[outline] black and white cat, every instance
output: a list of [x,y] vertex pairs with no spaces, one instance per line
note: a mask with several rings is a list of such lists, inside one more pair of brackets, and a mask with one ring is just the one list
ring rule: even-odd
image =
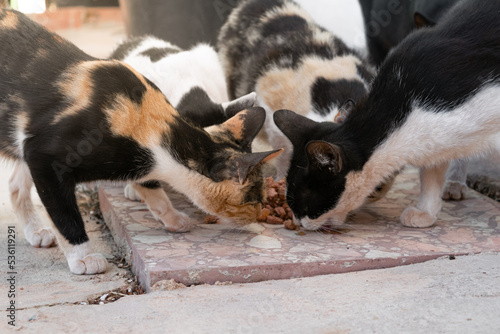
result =
[[[151,36],[142,36],[129,39],[119,44],[110,57],[127,63],[154,83],[164,94],[181,115],[187,118],[197,126],[205,127],[222,123],[232,117],[238,112],[253,106],[255,99],[255,92],[229,102],[224,72],[215,49],[207,44],[199,44],[188,50],[183,50],[167,41]],[[125,197],[132,200],[141,200],[140,196],[134,189],[132,184],[127,184],[124,190]]]
[[325,224],[342,224],[348,213],[362,205],[374,186],[406,165],[414,165],[420,168],[421,193],[416,207],[409,207],[401,215],[402,225],[414,227],[427,227],[433,225],[441,208],[441,193],[449,160],[481,154],[497,148],[500,140],[500,2],[493,0],[469,0],[460,2],[436,26],[415,32],[394,49],[382,65],[368,96],[354,108],[343,124],[318,123],[287,110],[277,111],[274,115],[275,122],[294,144],[294,152],[287,180],[287,200],[297,219],[308,229],[316,229]]
[[265,121],[265,111],[261,108],[251,108],[241,112],[227,121],[206,131],[188,121],[176,111],[157,87],[130,66],[120,61],[95,59],[54,33],[50,32],[21,13],[11,10],[0,10],[0,43],[4,46],[0,51],[0,150],[2,157],[15,161],[16,168],[9,182],[12,204],[16,214],[23,225],[26,239],[35,247],[49,247],[55,244],[55,236],[51,230],[44,229],[30,197],[30,188],[34,185],[53,223],[63,238],[59,240],[71,271],[77,274],[94,274],[106,271],[107,261],[102,255],[92,251],[76,201],[74,191],[77,183],[99,180],[135,181],[134,187],[144,200],[153,214],[171,231],[186,231],[195,223],[191,218],[175,209],[166,195],[159,186],[159,181],[165,181],[204,211],[241,224],[253,222],[259,214],[264,194],[264,182],[261,170],[262,164],[280,153],[276,151],[249,154],[252,141]]
[[370,83],[375,72],[356,51],[350,48],[339,38],[316,23],[309,14],[292,0],[245,0],[235,8],[222,28],[218,38],[219,53],[226,75],[230,98],[238,97],[253,91],[257,92],[257,104],[266,110],[267,116],[264,127],[265,137],[272,147],[285,147],[285,153],[275,161],[278,166],[277,178],[281,178],[286,175],[292,150],[292,145],[272,121],[274,110],[286,108],[315,121],[326,121],[333,122],[342,107],[351,101],[356,102],[368,93]]
[[229,101],[225,76],[220,60],[214,48],[207,44],[201,43],[188,50],[183,50],[167,41],[151,36],[142,36],[127,40],[119,45],[112,54],[110,58],[125,62],[153,82],[163,92],[170,102],[181,114],[197,124],[204,127],[216,124],[220,124],[240,111],[252,106],[255,101],[255,93],[252,92],[233,101]]

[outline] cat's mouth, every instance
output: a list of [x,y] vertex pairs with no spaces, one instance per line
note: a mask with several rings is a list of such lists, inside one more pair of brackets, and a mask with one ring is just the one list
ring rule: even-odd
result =
[[250,224],[256,222],[258,216],[259,216],[262,209],[262,204],[259,202],[250,202],[252,203],[238,204],[226,204],[217,214],[221,222],[228,223],[233,223],[239,225],[245,225]]

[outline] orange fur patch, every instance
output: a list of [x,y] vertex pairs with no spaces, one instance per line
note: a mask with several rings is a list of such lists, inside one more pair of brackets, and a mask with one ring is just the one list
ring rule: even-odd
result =
[[236,182],[229,180],[215,183],[211,180],[200,175],[196,175],[199,177],[192,178],[194,182],[197,178],[196,184],[199,190],[198,191],[201,196],[200,200],[204,201],[204,208],[209,212],[220,216],[229,218],[236,223],[245,224],[255,222],[260,213],[262,207],[261,203],[247,203],[243,204],[245,195],[245,187]]
[[18,26],[19,20],[17,16],[14,12],[6,11],[4,16],[0,21],[0,28],[7,29],[14,29]]
[[328,60],[315,57],[309,57],[304,60],[300,67],[296,69],[280,68],[276,68],[269,71],[257,81],[256,92],[272,110],[276,110],[285,108],[292,110],[298,114],[305,115],[310,111],[311,105],[311,87],[318,78],[323,77],[328,80],[347,79],[360,79],[356,66],[360,61],[352,55],[342,57],[337,57],[332,60]]
[[89,105],[93,90],[93,86],[91,78],[91,74],[93,69],[106,63],[105,61],[91,61],[87,62],[83,62],[74,67],[62,75],[62,80],[57,83],[62,93],[65,97],[69,106],[54,117],[52,124],[56,124],[65,118],[76,114]]
[[[140,81],[146,86],[147,90],[144,94],[141,104],[137,104],[123,94],[117,94],[114,105],[105,110],[110,124],[111,131],[118,135],[132,138],[142,145],[148,146],[160,143],[162,135],[168,126],[167,122],[172,122],[177,112],[167,101],[163,94],[150,86],[141,74],[128,65],[120,62],[135,74]],[[96,68],[108,65],[110,61],[99,60],[83,62],[72,68],[64,74],[61,80],[57,84],[62,92],[66,97],[70,106],[55,116],[52,124],[56,124],[66,117],[75,115],[90,104],[94,86],[92,82],[92,73]]]
[[116,134],[134,139],[141,145],[145,146],[160,145],[163,133],[168,130],[168,123],[173,122],[174,118],[178,113],[167,101],[164,95],[160,91],[156,91],[147,84],[148,89],[144,95],[141,104],[137,104],[122,94],[117,95],[113,107],[106,109],[105,112],[107,114],[111,131]]

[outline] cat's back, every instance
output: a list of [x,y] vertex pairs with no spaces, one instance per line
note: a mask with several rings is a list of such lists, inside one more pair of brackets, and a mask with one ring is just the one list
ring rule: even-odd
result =
[[373,87],[394,84],[394,90],[432,106],[439,108],[446,108],[455,106],[460,104],[485,84],[500,81],[500,24],[500,2],[493,0],[470,0],[459,2],[435,27],[422,29],[409,35],[389,56],[382,66]]
[[0,11],[0,73],[3,78],[9,78],[9,85],[21,84],[22,78],[37,81],[43,79],[52,78],[54,73],[58,70],[67,67],[76,62],[93,59],[74,45],[57,35],[47,30],[37,23],[31,20],[26,15],[14,10],[4,9]]
[[355,50],[351,49],[336,35],[317,24],[308,12],[295,2],[290,0],[251,0],[244,1],[231,14],[227,22],[221,30],[218,41],[219,53],[225,69],[230,97],[235,97],[255,90],[260,100],[259,104],[274,110],[285,108],[291,109],[300,114],[323,120],[332,118],[339,106],[349,100],[357,101],[367,93],[373,72],[365,61]]
[[455,5],[436,27],[436,31],[449,38],[457,38],[462,39],[473,45],[480,46],[485,43],[494,43],[498,49],[500,46],[500,2],[495,0],[470,0],[466,1],[462,1]]
[[166,96],[173,105],[177,105],[184,95],[194,87],[202,88],[216,103],[228,102],[227,91],[223,70],[216,51],[210,45],[201,43],[188,50],[183,50],[168,42],[152,36],[143,36],[128,40],[120,45],[112,54],[111,58],[121,60],[130,65],[155,83]]

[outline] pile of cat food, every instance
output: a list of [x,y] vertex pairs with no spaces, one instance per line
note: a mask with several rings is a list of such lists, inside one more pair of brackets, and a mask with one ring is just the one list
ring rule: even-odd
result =
[[272,176],[265,179],[266,193],[267,191],[266,198],[261,214],[257,219],[258,222],[264,222],[270,224],[283,224],[288,229],[295,230],[296,226],[293,222],[293,213],[286,201],[286,180],[275,181]]
[[[270,224],[283,224],[286,229],[295,230],[297,229],[293,221],[293,213],[286,201],[286,180],[274,181],[273,177],[269,177],[265,179],[266,193],[266,199],[263,205],[260,216],[257,219],[258,222],[264,222]],[[213,224],[218,222],[218,217],[211,215],[207,215],[205,218],[205,224]]]

